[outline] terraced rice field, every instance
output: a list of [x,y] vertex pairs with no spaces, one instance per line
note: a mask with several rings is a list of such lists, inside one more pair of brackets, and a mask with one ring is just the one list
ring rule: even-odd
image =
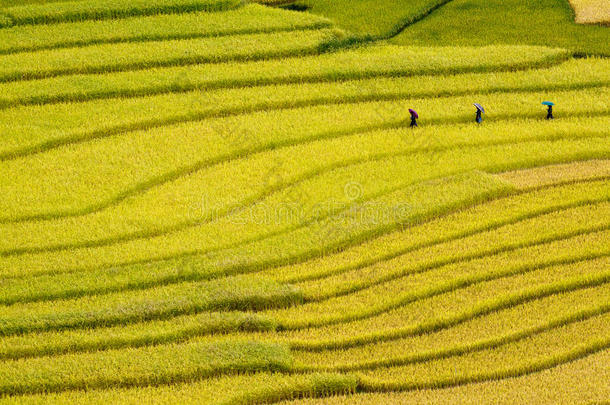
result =
[[[96,0],[90,1],[0,0],[0,371],[0,403],[204,403],[208,404],[597,403],[610,399],[610,36],[603,18],[577,26],[567,1],[477,0],[278,1],[242,2],[235,0]],[[555,102],[555,120],[545,120],[544,99]],[[483,124],[474,123],[474,102],[486,107]],[[409,128],[409,107],[420,112],[419,128]],[[584,2],[574,2],[577,17]]]

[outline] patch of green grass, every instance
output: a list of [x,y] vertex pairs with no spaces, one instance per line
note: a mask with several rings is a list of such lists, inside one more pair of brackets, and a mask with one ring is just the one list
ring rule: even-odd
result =
[[375,38],[385,38],[393,36],[400,31],[403,27],[423,18],[432,10],[449,0],[387,0],[383,1],[373,0],[299,0],[293,4],[306,7],[308,12],[330,18],[341,27],[363,36],[369,35]]
[[[5,336],[0,339],[0,356],[2,360],[37,357],[87,351],[96,351],[129,347],[152,346],[162,344],[182,342],[209,335],[221,337],[227,334],[241,332],[248,333],[268,331],[275,331],[278,325],[273,320],[251,312],[223,311],[225,312],[205,312],[189,315],[181,315],[165,319],[131,323],[124,323],[108,327],[99,326],[94,328],[73,328],[45,331],[40,331],[18,335]],[[209,340],[216,340],[211,336]]]
[[[169,381],[181,381],[203,376],[225,367],[225,363],[215,357],[210,361],[199,357],[204,353],[212,353],[213,357],[224,351],[215,348],[228,348],[228,357],[235,361],[235,356],[242,360],[246,365],[232,363],[226,370],[251,370],[253,364],[259,367],[277,367],[284,370],[291,368],[292,361],[287,359],[288,353],[283,349],[283,355],[275,354],[275,348],[281,349],[286,347],[268,344],[250,344],[246,347],[240,346],[238,350],[234,350],[234,343],[208,343],[203,341],[176,346],[160,346],[155,348],[105,352],[89,354],[60,356],[52,359],[45,358],[7,362],[0,368],[8,378],[2,379],[5,383],[4,393],[24,393],[44,390],[48,391],[79,388],[84,387],[84,376],[88,376],[86,387],[129,386],[135,384],[157,384]],[[588,277],[581,280],[573,279],[556,286],[543,286],[542,291],[551,291],[557,288],[567,288],[570,283],[577,285],[585,285],[596,279]],[[180,350],[180,360],[163,369],[163,373],[158,373],[158,362],[162,359],[166,360],[175,356],[176,350]],[[74,369],[74,363],[85,362],[87,367]],[[263,354],[263,362],[251,352]],[[48,376],[49,370],[59,376],[53,377]],[[157,370],[154,378],[148,373],[153,370]],[[198,365],[197,372],[191,371],[194,364]],[[570,334],[562,334],[560,339],[568,338]],[[25,380],[35,383],[25,387]],[[268,357],[274,358],[274,362],[264,361]],[[41,380],[45,381],[43,388],[39,388]],[[266,356],[270,349],[274,354]],[[120,363],[121,371],[115,369]],[[594,325],[595,330],[600,331],[598,327]],[[594,333],[589,339],[595,338]],[[40,367],[45,364],[44,370]]]
[[433,13],[423,20],[407,28],[391,42],[408,45],[465,46],[483,46],[491,44],[524,44],[566,48],[580,54],[610,56],[610,34],[607,27],[578,25],[573,20],[573,14],[568,2],[564,0],[453,0]]

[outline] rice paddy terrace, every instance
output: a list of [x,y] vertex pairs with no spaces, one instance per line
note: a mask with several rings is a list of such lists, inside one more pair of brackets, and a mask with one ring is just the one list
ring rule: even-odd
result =
[[[0,403],[203,403],[207,404],[590,403],[610,398],[610,33],[607,4],[583,1],[545,0],[306,0],[286,5],[245,3],[239,0],[94,0],[90,1],[0,0],[0,363]],[[555,102],[555,120],[545,120],[544,100]],[[482,124],[474,123],[474,102],[486,107]],[[419,128],[410,128],[409,107],[419,112]]]

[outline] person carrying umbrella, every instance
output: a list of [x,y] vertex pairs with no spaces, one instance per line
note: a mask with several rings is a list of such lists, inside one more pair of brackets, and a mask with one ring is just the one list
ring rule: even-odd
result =
[[545,101],[541,103],[548,107],[547,114],[546,118],[547,120],[554,119],[553,112],[553,108],[554,104],[553,102]]
[[486,112],[485,111],[483,107],[479,104],[477,103],[472,104],[475,106],[477,110],[475,120],[478,124],[481,124],[482,122],[482,114]]
[[418,113],[414,110],[413,109],[409,109],[409,111],[411,118],[410,128],[417,127],[418,127],[417,120],[419,117]]

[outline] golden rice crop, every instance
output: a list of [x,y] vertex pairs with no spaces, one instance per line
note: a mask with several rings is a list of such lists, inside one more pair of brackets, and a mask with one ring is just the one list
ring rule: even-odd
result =
[[[208,341],[252,337],[253,331],[276,333],[277,325],[259,315],[230,312],[218,313],[213,312],[194,315],[184,315],[165,320],[157,320],[91,329],[72,329],[34,333],[4,337],[0,342],[0,359],[14,359],[72,352],[101,350],[111,348],[134,347],[184,341],[208,335]],[[567,319],[578,313],[586,314],[599,312],[593,303],[602,302],[609,289],[608,284],[597,287],[587,288],[550,296],[481,316],[451,328],[428,334],[408,338],[412,351],[440,350],[446,345],[453,342],[472,343],[484,339],[491,339],[499,333],[510,334],[517,328],[535,328],[542,320]],[[348,349],[334,350],[330,358],[327,351],[298,351],[293,353],[302,362],[322,365],[325,358],[328,366],[353,362],[354,353],[385,350],[393,350],[406,340],[399,338],[385,342],[374,342]],[[282,338],[268,334],[257,334],[256,339],[272,340]],[[297,331],[290,335],[306,336],[307,331]],[[249,334],[237,334],[240,330]]]
[[[494,232],[500,230],[502,237],[508,239],[512,233],[533,226],[543,225],[550,219],[569,215],[579,207],[608,199],[606,183],[597,181],[576,185],[545,189],[486,203],[476,208],[445,216],[422,225],[409,227],[405,229],[354,247],[337,254],[306,262],[302,264],[273,269],[259,273],[267,278],[297,282],[304,280],[299,284],[306,286],[333,275],[353,272],[401,257],[416,257],[419,251],[429,252],[442,251],[444,247],[453,246],[469,249],[464,241],[477,242],[492,238],[502,241]],[[110,291],[116,289],[150,285],[156,279],[139,265],[119,271],[109,272],[103,269],[95,272],[61,274],[24,280],[4,280],[2,294],[4,302],[11,302],[20,296],[27,300],[56,297],[62,294],[73,294]],[[569,220],[565,223],[548,222],[557,228],[546,227],[546,233],[533,240],[551,241],[557,232],[569,235],[579,231],[576,224]],[[169,262],[157,264],[156,277],[164,273],[166,282],[188,277],[188,273],[176,274],[171,272],[178,263]],[[431,262],[440,266],[452,263],[453,254],[443,254],[451,259],[445,260],[441,257]],[[499,253],[503,250],[498,245],[483,246],[483,252]],[[472,222],[471,229],[452,228],[448,225]],[[230,267],[232,262],[215,264]],[[504,216],[497,216],[498,211],[503,212]],[[589,229],[598,225],[589,223]],[[524,236],[523,240],[528,241],[530,236]],[[513,244],[517,249],[522,243]],[[603,225],[604,217],[598,217]],[[362,252],[368,252],[368,260]],[[592,206],[586,212],[596,209]],[[479,223],[474,222],[475,217],[479,219]],[[353,257],[359,257],[359,263]],[[587,190],[586,196],[582,190]]]
[[[235,262],[248,263],[250,255],[285,260],[313,249],[321,252],[371,232],[393,229],[402,223],[440,212],[466,202],[473,202],[510,189],[505,184],[479,176],[456,177],[470,181],[462,184],[464,189],[442,195],[433,193],[450,181],[425,182],[436,178],[454,175],[461,170],[505,171],[519,167],[599,157],[607,151],[608,139],[595,137],[575,140],[555,140],[550,150],[547,142],[534,141],[490,146],[485,148],[470,148],[438,154],[447,165],[430,165],[429,153],[392,157],[379,161],[370,161],[351,167],[341,168],[302,182],[279,193],[272,194],[249,208],[232,212],[213,221],[158,235],[143,235],[135,238],[102,240],[100,244],[88,242],[81,246],[49,246],[42,249],[8,252],[0,259],[5,275],[25,272],[32,274],[67,271],[73,269],[110,266],[129,263],[197,255],[217,254],[220,250],[248,244],[248,251],[235,258]],[[376,221],[349,221],[350,195],[344,191],[349,181],[359,183],[363,191],[359,205],[381,207],[381,212],[390,212]],[[297,215],[287,215],[281,210],[291,193],[297,196],[312,196],[297,200]],[[426,179],[409,178],[407,173],[417,168],[430,172]],[[422,203],[415,204],[409,192],[422,198]],[[397,222],[393,211],[406,220]],[[306,190],[321,190],[314,196]],[[296,240],[303,241],[297,246],[289,242]],[[350,225],[344,227],[332,223]],[[335,184],[331,188],[324,184]],[[473,160],[475,154],[480,160]]]
[[[327,54],[251,62],[237,62],[158,68],[134,71],[62,76],[32,81],[0,83],[1,94],[0,107],[68,101],[77,101],[124,96],[139,97],[165,93],[272,85],[315,82],[316,86],[297,86],[296,96],[301,92],[326,94],[330,89],[346,87],[336,82],[379,77],[440,76],[470,73],[474,75],[445,78],[429,77],[398,81],[403,84],[402,90],[410,95],[451,94],[447,89],[456,86],[474,88],[493,83],[492,88],[515,85],[544,86],[570,84],[574,86],[588,79],[604,80],[606,70],[604,59],[592,59],[564,61],[568,56],[564,50],[532,47],[499,47],[489,50],[493,58],[467,47],[458,49],[444,48],[440,51],[430,48],[406,48],[391,46],[378,46]],[[256,95],[271,98],[279,89],[268,88],[249,90],[243,88],[241,94],[247,94],[247,99]],[[542,68],[562,64],[547,70],[523,72],[519,75],[475,75],[483,72],[506,71],[514,73],[536,67]],[[212,97],[226,93],[199,93],[199,97]],[[376,88],[381,91],[385,88],[383,80]],[[72,106],[72,113],[77,114],[76,106]],[[367,83],[355,83],[363,86]]]
[[[412,404],[430,403],[447,405],[469,401],[480,403],[495,402],[550,403],[565,400],[572,403],[583,401],[598,402],[602,403],[610,395],[610,391],[605,383],[607,379],[607,364],[610,360],[610,352],[606,350],[544,370],[506,379],[495,379],[475,384],[466,384],[451,388],[437,389],[433,388],[404,392],[364,393],[354,395],[332,396],[320,399],[314,397],[285,402],[284,405],[312,405],[316,404],[335,405],[351,404],[360,405],[391,404],[395,403]],[[75,397],[76,398],[92,398],[92,395]],[[163,395],[164,391],[158,390],[159,394]],[[135,397],[136,391],[129,393]],[[109,398],[112,393],[106,392]],[[116,393],[111,397],[118,397]],[[561,386],[560,390],[554,389]]]
[[500,174],[501,178],[520,188],[538,187],[549,184],[555,184],[559,182],[564,182],[575,181],[585,178],[592,178],[596,177],[601,178],[610,176],[610,160],[590,160],[592,161],[576,162],[569,164],[550,166],[539,168],[519,170]]
[[[328,20],[301,13],[295,13],[249,4],[239,8],[219,13],[200,12],[181,14],[159,14],[143,17],[135,17],[116,20],[89,21],[70,23],[19,26],[0,31],[0,54],[107,43],[131,42],[226,35],[322,28],[331,25]],[[47,92],[51,89],[46,87]]]
[[[2,395],[62,391],[73,389],[119,387],[155,384],[194,380],[205,376],[209,377],[225,373],[241,373],[259,371],[280,371],[289,369],[292,359],[287,349],[279,345],[250,342],[172,345],[159,347],[62,356],[51,359],[32,359],[3,362],[0,366],[0,391]],[[160,373],[161,368],[166,371]]]
[[[408,126],[405,114],[409,107],[428,110],[429,117],[422,117],[422,126],[463,123],[473,121],[473,113],[468,103],[470,96],[434,99],[408,99],[395,101],[356,103],[274,110],[174,125],[153,130],[142,130],[136,133],[124,133],[117,137],[107,136],[93,142],[80,142],[65,149],[61,148],[23,160],[19,159],[5,162],[0,170],[21,175],[19,180],[1,181],[0,188],[4,196],[0,204],[4,218],[10,220],[25,217],[53,217],[53,211],[79,212],[88,205],[95,207],[95,201],[115,200],[107,196],[120,194],[125,189],[149,188],[149,184],[163,183],[166,178],[172,179],[179,178],[205,167],[268,149],[332,137],[337,137],[378,129]],[[608,91],[607,87],[596,89],[555,92],[531,92],[515,93],[508,102],[502,94],[480,95],[479,99],[490,107],[490,121],[544,116],[544,110],[537,109],[523,114],[523,105],[534,105],[550,93],[567,111],[560,113],[570,117],[597,115],[604,116],[608,106],[604,96]],[[72,171],[66,171],[64,165],[69,161],[79,162],[74,170],[83,174],[75,179]],[[19,187],[27,182],[30,188],[29,199],[26,204]],[[91,182],[90,177],[101,171],[109,174],[97,182]],[[580,132],[604,129],[603,124],[593,125],[594,121]],[[524,132],[523,123],[515,122],[512,126],[515,132]],[[60,142],[75,141],[70,134]],[[13,142],[21,144],[21,136],[16,136]],[[172,149],[176,154],[163,153],[168,148]],[[30,168],[26,171],[20,170],[24,164]],[[65,202],[59,207],[56,198]],[[29,126],[28,120],[20,121]],[[69,199],[62,195],[71,194]]]
[[335,254],[310,260],[303,263],[276,268],[261,272],[261,276],[265,276],[291,283],[305,282],[360,269],[404,255],[415,256],[417,251],[449,243],[471,237],[476,238],[478,234],[493,237],[495,229],[507,230],[549,214],[605,200],[608,198],[608,187],[604,181],[592,181],[579,184],[548,187],[486,202],[477,206],[466,208],[454,213],[449,213],[434,220],[408,227],[351,247]]
[[[610,305],[609,68],[606,55],[605,26],[574,24],[569,5],[537,0],[359,0],[302,0],[276,8],[233,0],[18,0],[0,0],[0,349],[0,403],[203,403],[207,404],[344,403],[578,402],[605,399]],[[482,123],[475,123],[475,102],[487,108]],[[555,120],[547,119],[543,101],[554,101]],[[410,129],[409,108],[419,112],[418,126]],[[588,391],[577,398],[573,385]]]
[[[403,129],[359,133],[334,136],[309,139],[281,148],[269,148],[242,158],[216,164],[200,165],[163,173],[168,167],[157,164],[158,175],[150,181],[144,177],[141,183],[125,191],[117,190],[120,185],[127,187],[135,180],[133,172],[126,179],[129,161],[119,162],[115,160],[99,161],[106,146],[116,152],[115,158],[129,153],[114,148],[110,140],[88,152],[90,163],[81,170],[83,182],[72,181],[70,190],[60,188],[67,178],[58,171],[44,178],[36,179],[30,174],[10,179],[9,187],[2,187],[6,200],[3,204],[6,212],[24,202],[23,198],[11,204],[11,197],[19,198],[16,182],[29,185],[33,199],[37,191],[48,199],[59,199],[68,192],[75,200],[78,192],[86,203],[92,196],[118,193],[103,202],[75,211],[60,210],[44,214],[48,221],[0,224],[4,238],[0,243],[0,251],[25,249],[43,246],[72,245],[89,241],[131,239],[177,231],[220,219],[240,210],[252,211],[252,207],[276,195],[292,195],[291,199],[277,203],[268,209],[291,208],[291,212],[303,208],[295,196],[303,183],[341,170],[345,171],[394,157],[413,156],[417,163],[425,165],[442,157],[459,156],[454,150],[459,147],[471,152],[474,148],[541,140],[587,138],[603,135],[607,117],[587,121],[592,128],[584,130],[580,119],[566,121],[557,126],[549,126],[544,123],[528,122],[528,128],[516,129],[513,123],[502,122],[483,129],[475,128],[471,125],[429,127],[411,135]],[[29,165],[31,171],[41,173],[51,169],[53,160],[50,156]],[[107,172],[107,179],[117,181],[92,186],[91,181],[99,171]],[[86,158],[80,153],[64,154],[64,164],[70,160],[83,164]],[[12,168],[23,167],[24,162],[16,162],[0,172],[10,173]],[[297,132],[299,128],[290,127],[291,136],[307,136]],[[185,131],[183,160],[189,148]],[[145,147],[153,141],[141,139],[137,144]],[[137,162],[152,161],[153,157],[147,154]],[[275,219],[295,224],[297,218]],[[173,159],[166,164],[187,164]],[[300,162],[298,171],[291,166],[294,162]],[[262,142],[257,135],[252,142]],[[193,146],[193,160],[198,157]],[[249,171],[248,167],[257,167],[257,171]],[[169,142],[159,137],[160,144]],[[158,153],[159,159],[164,159],[164,154]],[[533,135],[531,128],[539,129]],[[344,182],[356,181],[354,177]],[[278,138],[282,132],[275,132]]]
[[76,48],[44,50],[28,53],[0,55],[0,82],[19,80],[27,80],[78,73],[102,73],[110,71],[135,70],[158,66],[170,66],[221,62],[233,60],[254,60],[316,53],[319,45],[335,37],[338,32],[330,29],[223,36],[212,38],[179,39],[175,40],[92,45]]
[[89,20],[90,19],[96,20],[125,17],[137,15],[150,15],[168,13],[203,11],[222,11],[240,6],[240,1],[234,0],[133,0],[128,3],[117,0],[94,0],[85,2],[75,1],[45,2],[41,4],[28,4],[2,8],[0,15],[0,29],[17,25],[40,24],[49,24],[61,22]]

